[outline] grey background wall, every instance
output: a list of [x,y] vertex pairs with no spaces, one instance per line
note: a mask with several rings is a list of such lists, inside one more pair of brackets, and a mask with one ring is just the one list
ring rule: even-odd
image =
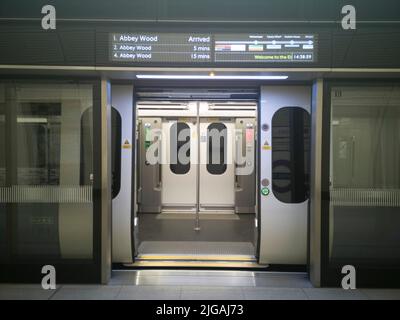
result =
[[[104,1],[88,0],[84,1],[74,0],[39,0],[35,1],[23,0],[16,1],[2,0],[0,4],[0,64],[81,65],[87,66],[102,65],[119,65],[108,61],[108,32],[127,31],[199,32],[310,32],[319,34],[318,61],[312,64],[296,64],[296,67],[333,67],[400,68],[400,0],[385,0],[381,1],[363,0],[344,1],[336,0],[206,0],[199,1],[191,0],[124,0]],[[41,7],[46,4],[53,4],[57,10],[57,28],[54,32],[41,30]],[[341,9],[344,4],[353,4],[357,10],[357,29],[353,31],[340,29]],[[257,66],[270,67],[285,67],[282,64],[263,63]]]
[[9,0],[2,0],[0,4],[0,18],[39,18],[42,6],[48,4],[55,5],[58,10],[58,19],[134,19],[158,21],[163,20],[237,21],[325,21],[340,20],[340,8],[347,4],[353,4],[357,9],[358,19],[364,21],[391,21],[400,19],[399,4],[397,0],[353,0],[349,1],[339,0],[220,0],[167,0],[119,0],[109,1],[87,0],[83,1],[77,0],[21,0],[17,1]]

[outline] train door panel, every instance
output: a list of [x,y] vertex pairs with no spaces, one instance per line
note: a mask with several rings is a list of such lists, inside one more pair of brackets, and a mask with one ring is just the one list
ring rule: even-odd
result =
[[203,118],[200,123],[200,188],[199,192],[200,206],[200,210],[233,210],[235,203],[234,180],[235,182],[235,170],[233,160],[234,145],[233,134],[235,125],[231,118],[226,119],[214,118]]
[[140,166],[139,170],[137,196],[137,200],[140,212],[148,212],[157,213],[161,212],[161,192],[162,188],[161,183],[161,164],[162,150],[161,146],[162,132],[162,119],[159,117],[145,117],[138,120],[138,165]]
[[165,151],[162,166],[162,201],[163,211],[168,210],[195,210],[197,198],[196,196],[197,180],[197,127],[196,118],[191,119],[165,119],[162,126],[163,136],[162,144]]
[[255,193],[256,175],[256,120],[253,118],[236,118],[235,123],[235,160],[236,158],[235,166],[235,213],[255,213],[256,199]]
[[135,168],[132,165],[135,153],[136,144],[133,140],[133,134],[134,130],[133,121],[134,116],[133,99],[133,85],[114,85],[111,87],[112,93],[112,154],[112,174],[113,178],[112,193],[112,258],[113,262],[128,263],[132,262],[132,243],[137,244],[133,241],[131,227],[135,212],[134,203],[132,200],[132,189],[133,191],[132,177]]
[[307,249],[308,195],[307,184],[309,180],[309,138],[311,94],[311,86],[263,86],[261,90],[260,135],[260,175],[259,179],[260,209],[260,235],[259,262],[263,264],[307,264]]

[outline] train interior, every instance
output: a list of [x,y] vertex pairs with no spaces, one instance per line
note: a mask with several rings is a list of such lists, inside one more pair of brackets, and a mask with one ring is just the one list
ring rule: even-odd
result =
[[256,262],[257,248],[257,199],[256,195],[257,173],[257,116],[259,91],[255,89],[218,90],[202,89],[161,89],[157,90],[144,88],[136,90],[134,103],[136,107],[133,112],[135,139],[133,178],[133,231],[135,263],[142,265],[153,263],[182,263],[189,266],[191,262],[203,262],[209,265],[220,263],[239,263],[252,265]]

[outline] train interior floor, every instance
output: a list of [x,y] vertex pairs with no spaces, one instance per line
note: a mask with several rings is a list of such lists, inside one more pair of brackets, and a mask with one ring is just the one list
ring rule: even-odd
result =
[[254,257],[255,253],[255,237],[254,214],[219,214],[203,213],[199,214],[199,220],[198,224],[201,230],[195,230],[196,222],[194,213],[163,213],[159,214],[151,213],[142,213],[138,215],[139,220],[138,239],[139,240],[138,251],[139,256],[159,255],[166,256],[182,256],[198,258],[202,256],[213,257],[224,256],[249,257]]

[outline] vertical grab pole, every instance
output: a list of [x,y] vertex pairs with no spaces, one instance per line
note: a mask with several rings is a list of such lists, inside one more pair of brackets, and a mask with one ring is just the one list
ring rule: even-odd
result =
[[199,106],[199,102],[196,102],[197,106],[197,116],[196,120],[197,132],[197,155],[196,176],[196,180],[197,184],[196,191],[196,206],[195,225],[194,229],[195,231],[199,231],[201,230],[200,223],[200,216],[199,218],[200,210],[200,206],[199,202],[200,200],[199,196],[200,188],[200,142],[200,125]]

